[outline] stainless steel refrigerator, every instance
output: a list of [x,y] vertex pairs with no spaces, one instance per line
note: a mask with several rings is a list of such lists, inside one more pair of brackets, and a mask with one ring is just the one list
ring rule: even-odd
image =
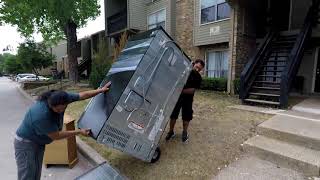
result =
[[104,94],[100,94],[92,99],[78,122],[78,128],[90,128],[92,132],[92,138],[109,147],[114,148],[140,159],[149,162],[154,162],[158,160],[161,153],[158,147],[160,139],[165,129],[171,114],[192,69],[192,65],[190,60],[166,32],[161,28],[157,28],[134,36],[130,38],[126,46],[122,51],[117,61],[113,63],[101,86],[110,81],[112,82],[110,91]]

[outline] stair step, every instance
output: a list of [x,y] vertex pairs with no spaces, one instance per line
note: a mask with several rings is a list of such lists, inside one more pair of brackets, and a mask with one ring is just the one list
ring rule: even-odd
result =
[[296,30],[282,31],[278,34],[280,34],[279,38],[286,37],[298,37],[296,36],[300,33],[300,29],[294,29]]
[[278,44],[280,45],[274,45],[271,47],[279,49],[280,48],[288,49],[292,49],[293,48],[293,44],[292,46],[288,45],[284,45]]
[[260,77],[270,77],[277,78],[281,78],[281,76],[279,75],[257,75]]
[[276,164],[279,166],[287,167],[294,170],[302,172],[307,176],[319,176],[320,162],[320,151],[318,151],[307,148],[293,144],[291,144],[281,141],[269,138],[262,136],[256,136],[251,138],[244,143],[244,147],[246,151],[252,153],[265,160],[267,160]]
[[280,84],[280,82],[268,81],[254,81],[254,83],[262,83],[275,84]]
[[271,55],[274,54],[282,54],[289,55],[290,53],[290,51],[274,51],[270,53]]
[[273,50],[272,53],[290,53],[290,50],[284,49],[280,49],[276,50]]
[[295,34],[284,36],[280,36],[276,39],[296,39],[299,33],[299,32],[296,34]]
[[263,65],[263,67],[286,67],[283,65]]
[[261,70],[261,72],[282,72],[282,70]]
[[278,102],[270,101],[255,99],[251,99],[247,98],[249,99],[244,99],[245,102],[250,102],[262,104],[275,105],[279,106],[281,104]]
[[290,40],[292,41],[285,39],[282,39],[278,40],[272,43],[275,44],[293,44],[296,42],[294,40]]
[[272,90],[280,90],[280,88],[268,87],[261,87],[257,86],[253,86],[251,87],[255,89],[259,89]]
[[316,121],[308,120],[304,115],[301,117],[288,114],[290,115],[278,115],[263,123],[258,126],[258,130],[259,134],[275,139],[288,142],[305,147],[316,150],[320,151],[320,120]]
[[249,93],[250,95],[261,96],[275,97],[279,97],[281,96],[277,94],[273,94],[261,93],[255,93],[251,92],[253,93]]
[[286,58],[290,56],[277,55],[270,55],[269,58],[278,57],[283,58],[281,57],[286,57]]
[[291,50],[292,48],[292,46],[282,46],[284,47],[278,46],[273,46],[271,47],[272,51],[280,49],[285,50]]
[[270,60],[267,59],[267,60],[263,62],[287,62],[287,60]]

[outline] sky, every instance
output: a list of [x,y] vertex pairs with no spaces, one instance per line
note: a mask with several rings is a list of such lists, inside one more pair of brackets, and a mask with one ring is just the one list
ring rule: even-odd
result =
[[[5,26],[0,26],[0,54],[4,53],[3,52],[3,49],[8,47],[9,46],[10,51],[5,51],[7,52],[15,54],[17,50],[18,45],[24,41],[25,39],[21,37],[17,30],[17,27],[9,25],[3,25]],[[78,38],[79,39],[99,31],[104,30],[105,26],[104,19],[104,8],[103,10],[104,4],[104,0],[98,0],[98,1],[100,5],[100,16],[99,16],[94,20],[93,21],[89,21],[86,26],[77,30],[77,34]],[[34,34],[33,36],[36,41],[38,42],[42,41],[42,39],[41,34]]]

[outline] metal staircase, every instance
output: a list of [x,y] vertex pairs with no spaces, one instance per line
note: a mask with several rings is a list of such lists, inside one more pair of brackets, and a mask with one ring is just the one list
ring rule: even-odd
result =
[[272,39],[271,46],[262,58],[263,59],[261,64],[258,68],[258,72],[253,81],[252,86],[249,90],[248,97],[244,99],[244,102],[255,103],[259,103],[280,106],[280,87],[281,75],[287,63],[289,56],[291,48],[292,49],[295,42],[297,38],[297,35],[290,35],[288,36],[284,35],[280,35]]
[[317,23],[319,8],[319,1],[314,1],[307,14],[304,25],[299,33],[284,33],[275,31],[269,32],[255,54],[246,65],[240,77],[240,99],[242,99],[243,103],[252,104],[256,104],[274,106],[284,108],[286,108],[288,104],[288,95],[294,79],[298,71],[306,47],[311,37],[312,27]]

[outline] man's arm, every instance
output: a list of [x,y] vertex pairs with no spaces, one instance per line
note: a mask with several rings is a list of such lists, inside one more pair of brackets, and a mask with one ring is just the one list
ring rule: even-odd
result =
[[185,88],[187,89],[183,89],[182,93],[185,94],[194,94],[195,90],[195,88]]
[[53,140],[58,140],[74,136],[80,134],[85,135],[83,136],[88,136],[90,132],[90,129],[77,129],[79,130],[67,131],[59,131],[51,133],[48,134],[49,137]]
[[106,83],[102,88],[95,89],[97,90],[92,90],[81,92],[80,91],[79,96],[80,100],[82,100],[90,98],[95,96],[100,93],[103,93],[108,91],[111,84],[111,82]]

